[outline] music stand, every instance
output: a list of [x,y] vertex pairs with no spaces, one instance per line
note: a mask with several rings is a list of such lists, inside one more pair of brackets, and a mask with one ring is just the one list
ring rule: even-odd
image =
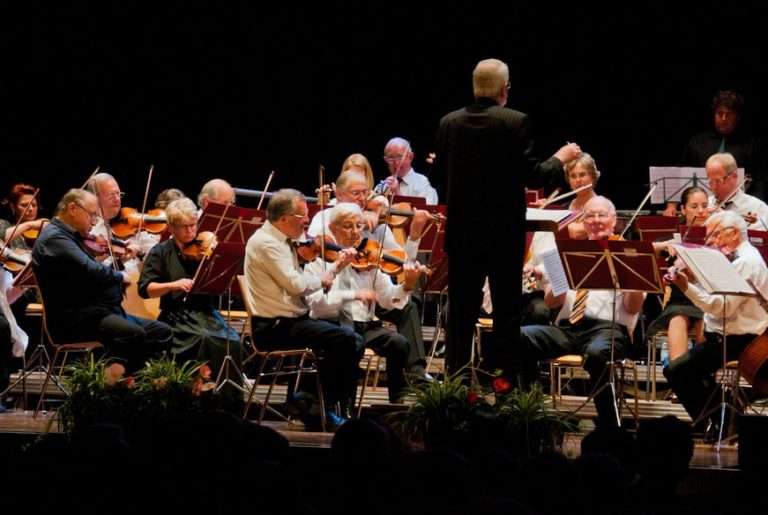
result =
[[720,411],[720,425],[716,448],[719,452],[722,444],[726,410],[730,410],[737,415],[740,411],[726,400],[726,393],[727,387],[725,373],[727,361],[727,295],[736,296],[758,297],[754,287],[743,278],[722,252],[715,249],[694,245],[673,245],[675,250],[682,260],[693,272],[698,280],[698,284],[710,295],[723,295],[723,309],[722,318],[723,322],[722,349],[723,358],[721,379],[719,385],[721,392],[721,400],[719,404],[710,409],[706,408],[715,396],[717,390],[714,390],[708,400],[702,413],[694,420],[693,425],[697,424],[715,412]]
[[214,202],[209,202],[205,207],[198,220],[198,232],[208,231],[214,232],[219,242],[231,242],[246,243],[250,237],[266,220],[266,211]]
[[[239,287],[234,279],[243,272],[244,250],[244,243],[230,242],[228,243],[218,243],[196,276],[194,287],[189,293],[220,294],[227,292],[228,298],[228,307],[231,303],[233,285],[239,295]],[[241,378],[244,377],[242,372],[233,361],[230,350],[231,340],[229,326],[227,332],[226,353],[216,380],[216,391],[220,391],[226,384],[232,385],[243,393],[247,391],[245,387],[233,381],[230,377],[230,367],[234,368]],[[227,323],[231,328],[231,308],[227,316]]]
[[[627,403],[622,393],[617,401],[615,349],[616,309],[618,291],[628,291],[650,293],[662,293],[661,280],[656,255],[650,242],[640,241],[576,240],[561,240],[557,244],[570,289],[608,290],[613,292],[613,305],[611,325],[610,359],[606,368],[595,381],[595,385],[582,405],[577,408],[574,413],[580,410],[606,387],[611,389],[614,411],[618,425],[621,425],[621,406]],[[609,374],[609,380],[597,387],[606,370]],[[635,409],[628,408],[637,422],[637,398],[635,398]]]

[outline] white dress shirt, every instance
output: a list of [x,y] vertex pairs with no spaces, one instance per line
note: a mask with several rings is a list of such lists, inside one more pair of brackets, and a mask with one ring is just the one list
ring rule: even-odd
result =
[[[699,283],[691,282],[685,292],[686,296],[698,307],[704,312],[705,331],[723,334],[724,325],[728,334],[762,334],[768,326],[768,314],[755,297],[715,294],[709,294]],[[742,277],[752,284],[764,296],[768,295],[768,270],[758,250],[745,240],[736,249],[736,258],[732,263]],[[722,319],[725,314],[725,325]]]
[[[614,292],[611,290],[589,290],[585,312],[586,317],[599,320],[611,322],[614,297]],[[616,293],[616,323],[625,326],[630,334],[633,333],[639,314],[630,314],[624,309],[623,302],[624,292],[620,291]],[[571,313],[576,294],[576,290],[569,290],[566,295],[565,300],[554,324],[558,324],[563,319],[567,320]],[[643,296],[645,299],[645,292]]]
[[252,314],[265,318],[284,317],[294,318],[306,314],[308,310],[304,297],[322,288],[321,280],[319,276],[302,272],[298,265],[295,252],[287,241],[288,237],[267,220],[262,227],[255,231],[246,244],[244,272],[249,291],[249,303]]
[[[752,224],[748,225],[748,229],[753,230],[768,231],[768,205],[758,198],[750,195],[740,189],[723,209],[736,212],[741,215],[756,215],[758,219]],[[709,207],[717,206],[717,202],[714,195],[710,195],[708,203]]]
[[[352,271],[351,278],[351,290],[341,291],[339,285],[339,276],[335,278],[332,288],[325,294],[321,289],[306,298],[311,309],[310,314],[313,318],[335,320],[339,320],[339,313],[343,304],[351,303],[352,319],[357,322],[368,322],[372,320],[374,310],[365,302],[354,299],[356,291],[367,289],[374,289],[378,296],[378,304],[385,309],[402,309],[409,301],[410,295],[402,285],[394,285],[389,276],[375,270],[367,271]],[[324,263],[318,259],[305,265],[305,272],[318,275],[324,271]],[[332,266],[326,263],[325,268]]]

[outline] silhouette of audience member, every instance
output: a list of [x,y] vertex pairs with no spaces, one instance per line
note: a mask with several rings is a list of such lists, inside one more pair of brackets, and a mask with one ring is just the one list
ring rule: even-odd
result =
[[636,478],[638,463],[638,448],[636,439],[627,429],[615,426],[604,426],[600,425],[590,432],[583,438],[580,446],[582,456],[589,454],[607,454],[612,456],[618,461],[627,484],[633,483]]
[[680,166],[704,167],[708,158],[714,154],[727,152],[733,155],[745,172],[752,175],[753,183],[748,193],[765,201],[768,191],[768,151],[764,142],[748,132],[742,123],[745,106],[744,97],[736,91],[728,90],[720,90],[713,99],[711,106],[713,113],[713,125],[710,129],[696,134],[689,139],[680,159]]
[[[520,494],[519,499],[534,512],[540,514],[591,513],[591,507],[585,496],[585,485],[572,461],[561,453],[554,451],[548,451],[532,456],[523,462],[521,471]],[[603,488],[601,484],[599,488],[600,495],[589,497],[593,503],[602,503]]]

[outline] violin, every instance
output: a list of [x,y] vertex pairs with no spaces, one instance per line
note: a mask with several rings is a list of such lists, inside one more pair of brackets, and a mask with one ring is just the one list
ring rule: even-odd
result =
[[200,261],[205,258],[209,257],[214,249],[219,244],[215,234],[210,231],[202,231],[191,241],[182,245],[181,250],[182,255],[186,258]]
[[[310,238],[305,241],[300,241],[292,242],[295,248],[298,256],[301,263],[308,263],[320,257],[324,245],[325,252],[324,260],[330,263],[335,262],[338,258],[338,252],[346,248],[335,243],[330,236],[326,236],[321,247],[321,239],[317,238]],[[366,239],[362,239],[361,246],[365,244]]]
[[48,223],[50,220],[46,218],[39,219],[40,225],[37,227],[23,232],[22,235],[25,239],[27,243],[32,244],[35,242],[38,237],[40,232],[46,223]]
[[105,237],[101,235],[95,235],[90,233],[81,238],[84,245],[93,256],[100,256],[110,254],[110,243],[112,248],[112,252],[116,255],[121,255],[126,252],[127,242],[116,238],[111,238],[108,244]]
[[[390,216],[388,225],[391,227],[403,227],[415,214],[415,210],[412,210],[410,204],[406,202],[394,203],[388,211]],[[369,200],[366,206],[366,210],[370,211],[379,212],[380,222],[384,221],[388,210],[382,209],[379,211],[381,205],[377,202]],[[440,221],[445,219],[444,215],[437,213],[430,213],[429,218],[434,221]]]
[[29,250],[19,249],[12,249],[5,247],[0,255],[0,261],[8,272],[16,273],[23,269],[28,264],[31,254]]
[[167,217],[162,209],[155,209],[151,210],[147,213],[139,213],[135,208],[122,207],[118,216],[111,224],[112,231],[118,238],[126,238],[135,235],[140,224],[144,230],[150,233],[161,233],[167,231]]
[[[350,264],[352,268],[358,271],[365,271],[370,270],[379,265],[380,270],[388,275],[399,275],[402,271],[403,266],[407,261],[405,252],[398,250],[386,250],[382,252],[380,244],[376,241],[372,239],[364,239],[358,249],[358,255]],[[432,269],[424,266],[419,269],[429,277],[433,273]]]

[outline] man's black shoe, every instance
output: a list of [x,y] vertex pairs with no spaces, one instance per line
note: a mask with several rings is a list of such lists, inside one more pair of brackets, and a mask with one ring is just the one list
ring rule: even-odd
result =
[[720,426],[718,422],[709,419],[703,437],[703,443],[712,444],[717,442],[720,436]]
[[413,383],[424,382],[434,382],[434,377],[430,374],[426,370],[425,366],[421,365],[415,365],[411,366],[408,374],[411,382]]
[[313,410],[313,405],[315,404],[319,405],[317,398],[311,393],[304,391],[297,391],[287,396],[286,401],[283,405],[283,412],[287,417],[298,419],[304,422],[309,418]]

